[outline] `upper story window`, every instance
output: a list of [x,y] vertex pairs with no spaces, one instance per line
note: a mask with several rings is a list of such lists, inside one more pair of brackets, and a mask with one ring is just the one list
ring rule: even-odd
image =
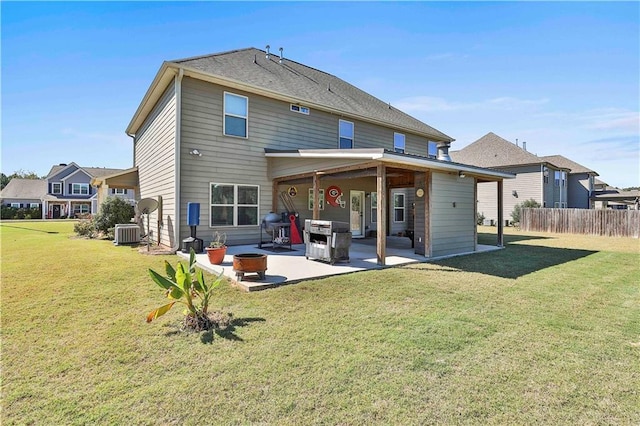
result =
[[339,120],[339,144],[338,149],[349,149],[353,148],[354,136],[354,123],[347,121],[343,120]]
[[429,141],[428,144],[428,156],[434,158],[438,157],[437,156],[437,145],[435,142]]
[[566,187],[567,174],[568,173],[564,171],[562,172],[561,173],[561,183],[562,187]]
[[258,225],[258,211],[259,189],[258,185],[221,184],[211,183],[210,187],[211,201],[211,207],[210,226],[237,226]]
[[561,172],[559,171],[555,171],[554,174],[554,182],[555,186],[560,186],[561,174]]
[[394,151],[397,153],[405,153],[405,135],[400,133],[395,133],[394,131]]
[[248,99],[247,97],[225,92],[224,95],[224,114],[223,133],[226,135],[247,138],[248,130]]
[[114,195],[126,195],[127,193],[127,189],[121,188],[113,188],[112,190]]
[[301,106],[299,105],[291,104],[290,106],[290,110],[294,112],[297,112],[302,114],[309,115],[309,111],[310,111],[308,107]]
[[89,184],[85,183],[73,183],[72,186],[72,195],[89,195]]
[[58,182],[54,182],[53,184],[52,182],[52,194],[62,194],[62,183]]

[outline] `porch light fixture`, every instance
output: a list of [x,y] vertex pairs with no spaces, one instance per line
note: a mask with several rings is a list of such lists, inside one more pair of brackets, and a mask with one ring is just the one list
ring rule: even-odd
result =
[[463,171],[459,171],[458,176],[461,178],[465,178],[466,176],[466,175]]
[[200,150],[194,149],[190,151],[189,154],[192,155],[200,157],[203,155],[198,151]]

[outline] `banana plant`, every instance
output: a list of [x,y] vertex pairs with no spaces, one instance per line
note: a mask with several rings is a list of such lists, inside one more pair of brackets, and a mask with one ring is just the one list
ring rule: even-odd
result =
[[195,268],[196,262],[196,255],[192,247],[191,249],[188,269],[179,261],[175,270],[169,262],[165,261],[165,267],[166,277],[149,268],[149,273],[153,281],[159,286],[165,290],[166,297],[170,300],[170,302],[151,311],[146,317],[146,321],[149,322],[165,314],[177,303],[181,303],[187,306],[187,315],[196,318],[207,315],[209,303],[213,290],[221,284],[223,275],[223,271],[210,285],[205,282],[203,271]]

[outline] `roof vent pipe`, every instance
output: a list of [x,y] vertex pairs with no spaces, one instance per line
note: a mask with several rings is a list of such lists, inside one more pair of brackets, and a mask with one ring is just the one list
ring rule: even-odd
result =
[[526,152],[527,150],[526,145],[526,141],[523,141],[522,143],[522,147]]
[[270,50],[270,45],[266,45],[266,54],[265,58],[268,60],[270,59],[270,55],[269,48]]
[[283,60],[283,49],[281,46],[279,49],[280,54],[279,63],[281,64]]
[[448,152],[450,146],[450,142],[439,142],[437,145],[437,159],[441,161],[446,161],[451,162],[451,159]]

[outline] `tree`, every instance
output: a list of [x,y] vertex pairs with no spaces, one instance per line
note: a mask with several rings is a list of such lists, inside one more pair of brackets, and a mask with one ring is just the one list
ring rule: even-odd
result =
[[122,223],[129,223],[135,214],[133,206],[123,199],[116,197],[108,197],[101,205],[99,213],[95,216],[94,220],[95,230],[106,233],[117,224]]
[[529,199],[515,206],[511,214],[512,219],[514,223],[519,223],[521,218],[521,209],[524,208],[538,208],[542,206],[539,203],[533,199]]

